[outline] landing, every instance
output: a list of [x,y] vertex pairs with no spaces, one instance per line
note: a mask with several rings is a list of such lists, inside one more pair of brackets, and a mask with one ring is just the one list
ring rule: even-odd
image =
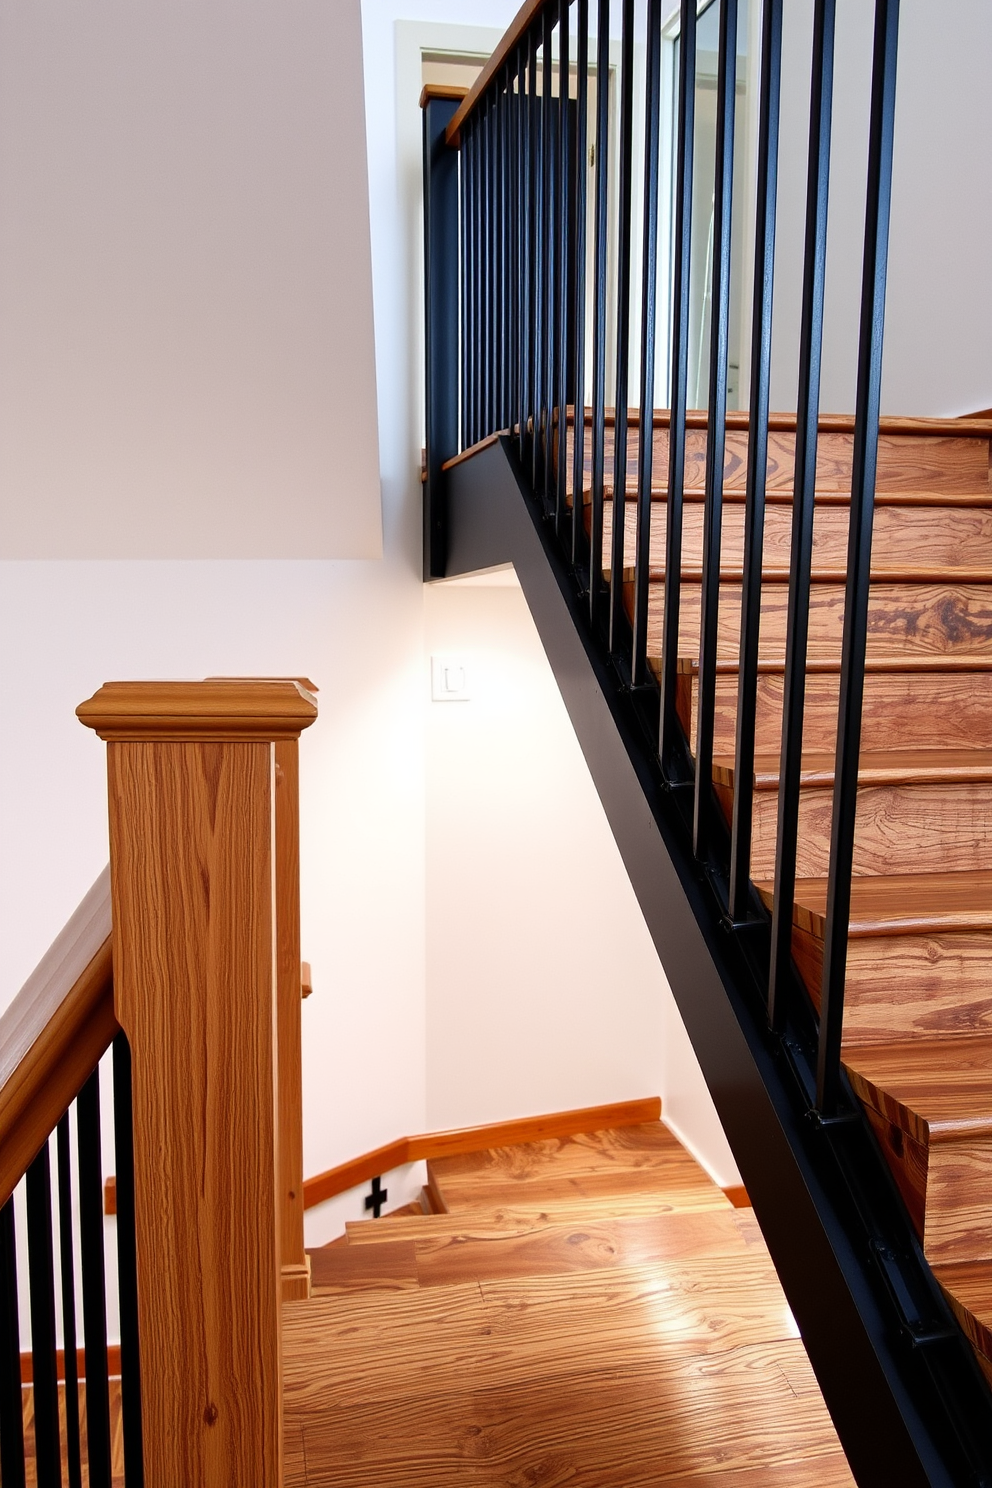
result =
[[285,1306],[286,1488],[443,1488],[584,1484],[594,1488],[706,1483],[707,1488],[848,1488],[853,1482],[751,1211],[734,1209],[660,1123],[450,1159],[431,1164],[431,1199],[446,1211],[350,1226],[348,1240],[314,1253],[314,1298]]

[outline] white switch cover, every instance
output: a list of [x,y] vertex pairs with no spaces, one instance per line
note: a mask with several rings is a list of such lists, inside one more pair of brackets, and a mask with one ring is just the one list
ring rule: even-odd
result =
[[432,700],[438,702],[469,701],[471,696],[469,688],[467,668],[463,659],[450,656],[432,656],[431,661],[432,689]]

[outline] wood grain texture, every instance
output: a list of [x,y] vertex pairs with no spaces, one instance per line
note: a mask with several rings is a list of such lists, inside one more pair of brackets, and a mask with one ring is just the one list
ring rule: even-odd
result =
[[211,678],[203,682],[109,682],[76,709],[78,719],[106,740],[201,739],[241,741],[252,737],[267,741],[298,738],[301,731],[312,724],[317,715],[316,700],[302,683],[294,679]]
[[[314,1274],[328,1282],[306,1305],[285,1308],[287,1434],[300,1430],[302,1445],[288,1462],[287,1483],[316,1488],[392,1484],[552,1484],[580,1481],[624,1488],[630,1484],[818,1485],[852,1483],[753,1215],[734,1209],[711,1183],[721,1207],[707,1213],[679,1207],[686,1196],[666,1141],[646,1127],[440,1160],[463,1205],[461,1212],[353,1226],[348,1244],[314,1253]],[[578,1224],[561,1218],[569,1200],[549,1200],[546,1222],[498,1230],[498,1211],[486,1206],[487,1179],[516,1183],[524,1207],[566,1184],[638,1169],[675,1208],[637,1218],[608,1215]],[[387,1236],[375,1244],[355,1244],[361,1229]],[[667,1171],[674,1186],[661,1193]]]
[[102,873],[0,1020],[0,1205],[6,1200],[119,1030],[113,1003],[109,870]]
[[312,1206],[406,1163],[437,1158],[452,1154],[477,1152],[497,1144],[503,1145],[639,1124],[660,1119],[661,1103],[659,1096],[643,1099],[514,1119],[508,1121],[401,1138],[306,1180],[304,1186],[305,1208]]
[[302,1053],[302,988],[300,940],[299,792],[299,747],[296,739],[279,741],[274,747],[275,797],[275,861],[277,992],[278,1110],[282,1294],[284,1301],[305,1298],[309,1293],[309,1269],[304,1242]]
[[[182,741],[145,740],[126,710],[122,725],[107,715],[105,698],[100,725],[115,739],[108,751],[116,1008],[132,1049],[139,1310],[144,1390],[145,1479],[150,1488],[250,1483],[269,1488],[282,1484],[278,1165],[276,1107],[273,745],[251,721],[238,742]],[[288,710],[311,711],[294,684],[278,684],[297,693]],[[214,707],[209,683],[200,718]],[[116,740],[133,729],[141,742]]]

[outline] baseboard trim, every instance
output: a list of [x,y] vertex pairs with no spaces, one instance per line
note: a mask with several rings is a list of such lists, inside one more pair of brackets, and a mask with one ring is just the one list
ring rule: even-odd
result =
[[401,1138],[306,1180],[304,1184],[304,1208],[308,1209],[406,1163],[478,1151],[485,1149],[646,1123],[660,1119],[662,1102],[658,1096],[645,1099],[521,1118],[508,1121]]

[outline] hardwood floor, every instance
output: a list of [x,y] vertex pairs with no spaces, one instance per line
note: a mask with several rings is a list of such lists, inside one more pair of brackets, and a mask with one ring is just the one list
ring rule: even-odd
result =
[[751,1211],[734,1208],[660,1122],[644,1126],[449,1158],[430,1163],[431,1192],[442,1213],[399,1215],[349,1226],[347,1241],[312,1252],[314,1296],[284,1307],[287,1485],[322,1488],[458,1485],[498,1488],[574,1483],[606,1488],[709,1483],[714,1488],[840,1488],[853,1482]]
[[[864,710],[845,1003],[843,1061],[906,1202],[925,1251],[984,1370],[992,1382],[992,1218],[987,1199],[992,1183],[992,422],[882,420],[872,547]],[[818,452],[793,949],[795,963],[818,1009],[821,992],[849,507],[851,434],[841,419],[822,419]],[[751,874],[767,907],[773,907],[795,439],[786,419],[772,418],[764,533]],[[747,419],[729,417],[722,529],[714,783],[728,820],[734,799]],[[687,447],[677,703],[691,748],[697,724],[706,417],[692,413]],[[659,674],[665,589],[668,432],[664,415],[654,417],[648,625],[649,662]],[[622,557],[632,564],[637,540],[637,505],[625,502]],[[590,527],[591,430],[585,430],[584,521]],[[604,572],[612,550],[614,494],[606,489]],[[635,494],[637,429],[629,438],[627,493]],[[613,426],[606,436],[607,487],[613,475]],[[633,571],[623,573],[625,605],[632,614]]]

